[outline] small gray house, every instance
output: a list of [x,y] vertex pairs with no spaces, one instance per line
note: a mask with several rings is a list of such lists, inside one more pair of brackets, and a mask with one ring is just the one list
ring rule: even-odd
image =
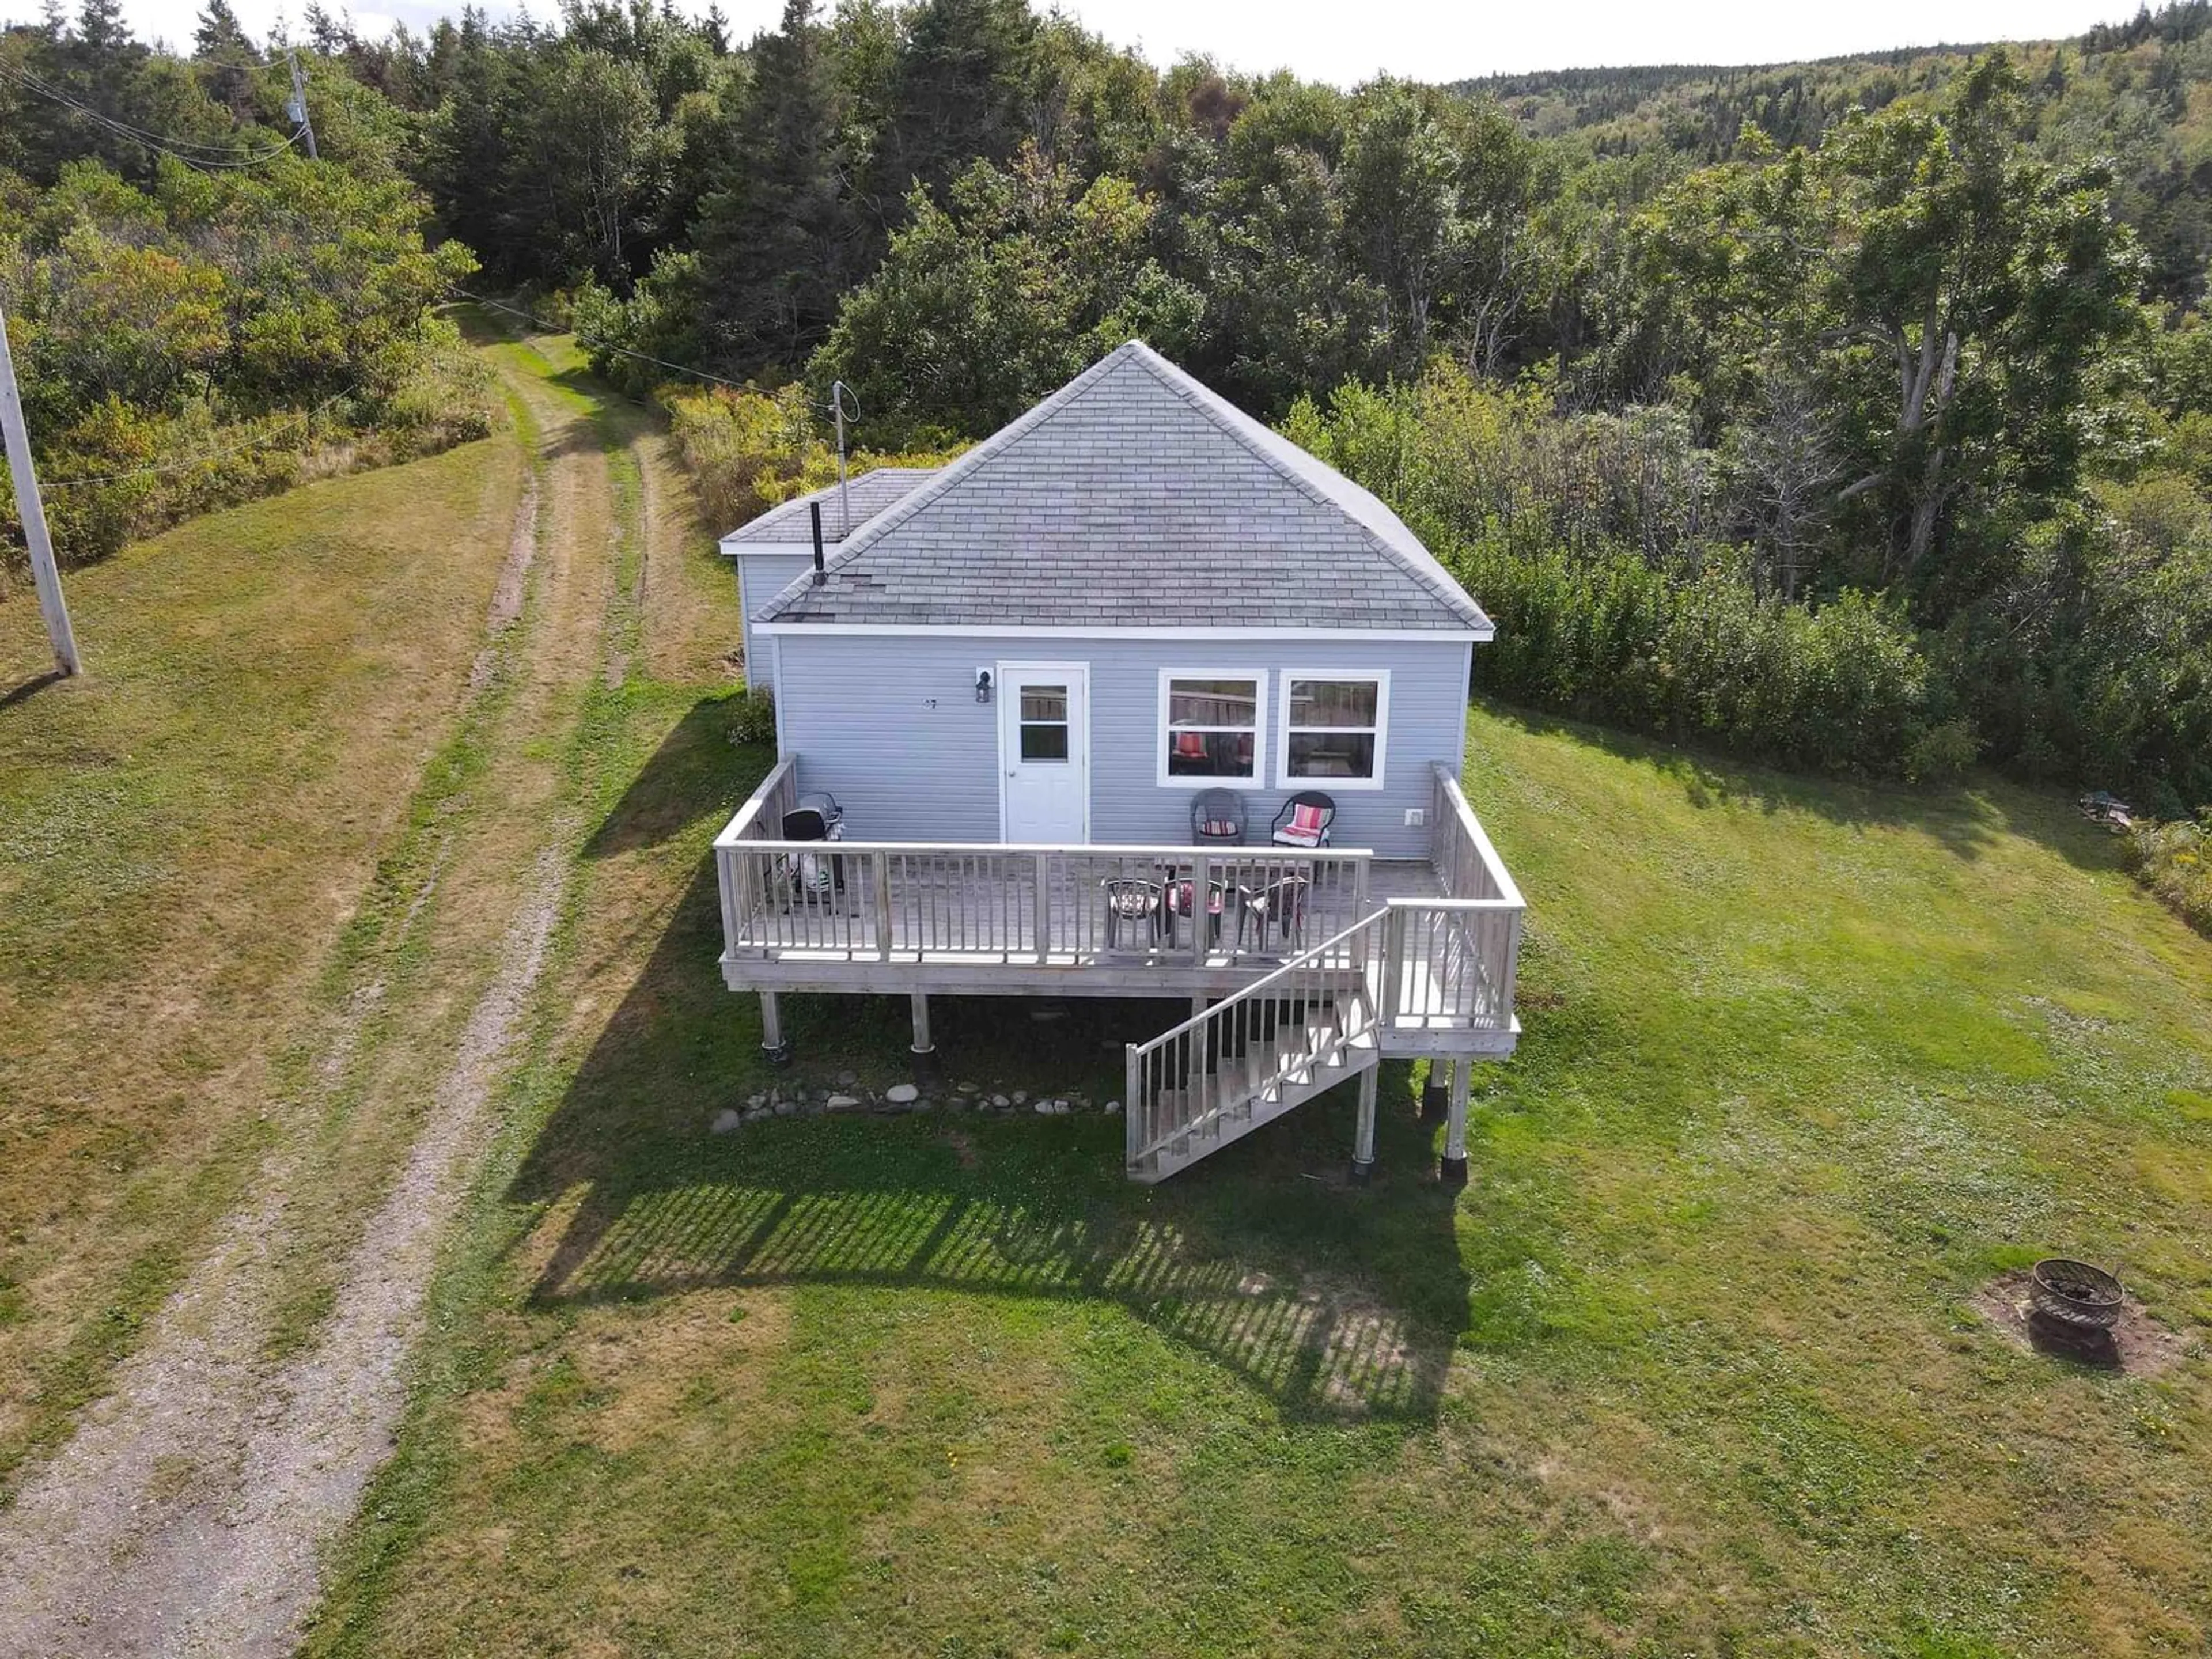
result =
[[776,997],[781,991],[896,993],[913,999],[915,1053],[928,1054],[930,993],[1190,997],[1192,1018],[1127,1054],[1128,1171],[1157,1181],[1338,1083],[1358,1077],[1362,1102],[1354,1175],[1372,1165],[1376,1065],[1385,1055],[1428,1055],[1448,1083],[1446,1168],[1462,1170],[1469,1061],[1510,1053],[1522,899],[1461,793],[1471,652],[1492,634],[1485,613],[1382,501],[1133,341],[942,470],[877,472],[783,506],[723,540],[745,599],[747,678],[775,696],[780,762],[717,841],[728,985],[760,994],[770,1053],[783,1051]]

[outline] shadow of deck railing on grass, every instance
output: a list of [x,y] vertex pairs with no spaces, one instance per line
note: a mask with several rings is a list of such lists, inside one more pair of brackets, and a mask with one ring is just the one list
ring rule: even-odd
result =
[[[1430,1155],[1409,1111],[1385,1127],[1385,1153],[1408,1174],[1402,1186],[1354,1195],[1333,1184],[1350,1144],[1350,1099],[1317,1102],[1227,1151],[1173,1190],[1134,1188],[1123,1179],[1120,1120],[1100,1115],[775,1118],[719,1138],[705,1133],[714,1113],[763,1086],[756,1000],[728,993],[716,968],[720,921],[714,871],[703,856],[643,969],[611,1013],[510,1186],[513,1200],[542,1208],[558,1232],[529,1292],[541,1307],[637,1301],[708,1287],[812,1284],[1111,1304],[1227,1368],[1290,1413],[1432,1418],[1468,1309],[1468,1283],[1453,1232],[1451,1194],[1410,1176]],[[1034,1024],[1017,1000],[945,1009],[938,1036],[957,1076],[1060,1078],[1065,1090],[1091,1089],[1125,1037],[1152,1035],[1177,1014],[1173,1005],[1084,1003],[1054,1024]],[[702,826],[672,821],[672,795],[689,793],[710,812],[736,770],[711,702],[680,722],[592,839],[601,854],[652,848]],[[807,1066],[898,1074],[909,1033],[902,1000],[790,996],[784,1021]],[[1410,1079],[1396,1066],[1391,1088],[1409,1103]]]
[[[924,1181],[905,1188],[836,1191],[704,1178],[687,1185],[587,1197],[533,1290],[539,1306],[629,1301],[696,1290],[814,1284],[1116,1304],[1175,1341],[1201,1352],[1292,1413],[1432,1417],[1451,1360],[1454,1333],[1421,1326],[1352,1284],[1288,1266],[1257,1267],[1249,1250],[1219,1251],[1169,1220],[1107,1214],[1080,1218],[1031,1211],[1000,1200],[933,1189]],[[859,1124],[852,1130],[912,1139],[916,1124]],[[812,1125],[792,1124],[766,1133],[813,1139]],[[916,1146],[918,1165],[933,1162],[927,1146]]]

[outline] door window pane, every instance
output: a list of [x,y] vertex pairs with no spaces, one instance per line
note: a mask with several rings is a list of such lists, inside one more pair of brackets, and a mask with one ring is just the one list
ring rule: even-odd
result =
[[1019,754],[1024,763],[1066,763],[1070,759],[1069,693],[1066,684],[1023,684],[1019,689]]
[[1068,727],[1064,724],[1023,722],[1020,732],[1021,758],[1025,762],[1066,762],[1069,757]]

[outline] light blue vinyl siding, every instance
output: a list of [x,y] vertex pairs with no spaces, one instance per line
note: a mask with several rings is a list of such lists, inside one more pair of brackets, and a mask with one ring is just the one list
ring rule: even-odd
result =
[[1162,669],[1267,675],[1266,787],[1243,793],[1252,842],[1261,842],[1288,792],[1275,787],[1283,673],[1389,669],[1391,679],[1384,788],[1336,792],[1335,845],[1369,848],[1382,857],[1425,856],[1429,830],[1405,826],[1405,811],[1431,805],[1431,762],[1459,763],[1462,754],[1470,645],[1467,641],[1233,641],[808,635],[774,636],[781,663],[781,711],[785,749],[800,756],[800,787],[830,791],[845,810],[845,834],[856,839],[994,842],[1000,835],[998,708],[974,701],[975,669],[1005,661],[1087,662],[1091,668],[1091,836],[1096,842],[1187,843],[1191,789],[1158,786],[1159,675]]
[[773,690],[775,641],[769,636],[755,634],[752,616],[811,566],[811,549],[792,552],[764,552],[740,550],[732,558],[738,573],[744,622],[744,650],[747,685],[756,690]]

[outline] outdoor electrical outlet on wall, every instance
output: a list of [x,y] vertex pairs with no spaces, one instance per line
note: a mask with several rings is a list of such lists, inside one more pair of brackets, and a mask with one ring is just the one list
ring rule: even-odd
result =
[[1404,814],[1404,826],[1410,828],[1425,827],[1425,808],[1407,808]]

